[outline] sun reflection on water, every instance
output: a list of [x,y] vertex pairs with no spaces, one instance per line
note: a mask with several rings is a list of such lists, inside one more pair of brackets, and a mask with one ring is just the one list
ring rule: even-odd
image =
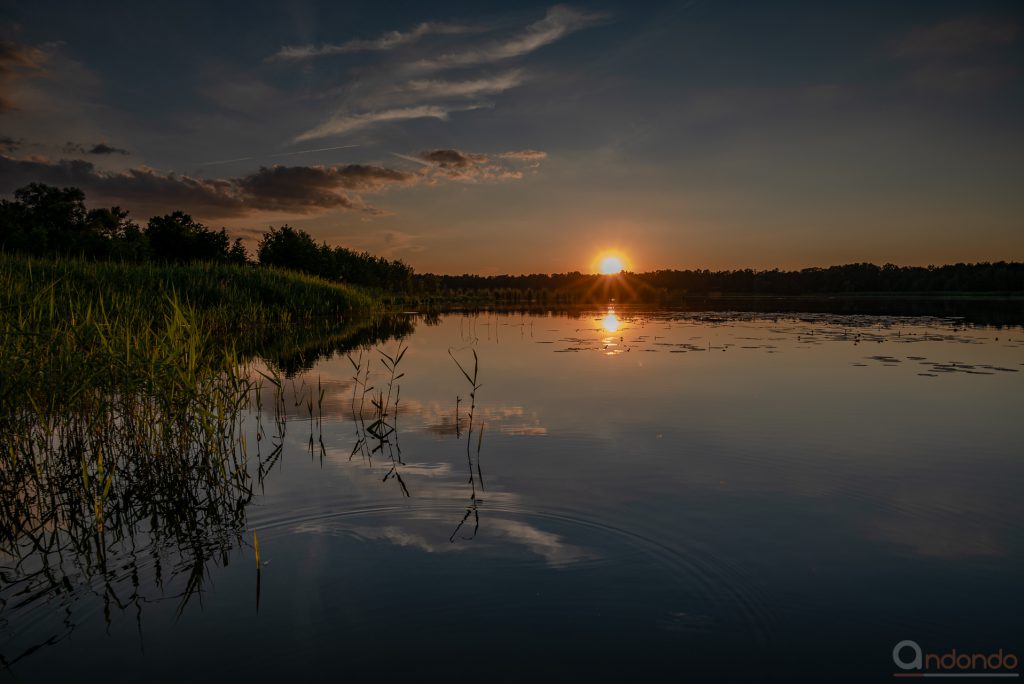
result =
[[608,333],[614,333],[618,331],[621,325],[621,322],[617,315],[613,310],[609,310],[605,316],[601,320],[601,324],[604,331]]

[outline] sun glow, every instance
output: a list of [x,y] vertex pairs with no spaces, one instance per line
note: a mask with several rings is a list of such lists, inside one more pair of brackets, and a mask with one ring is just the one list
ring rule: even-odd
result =
[[617,315],[614,311],[608,311],[607,315],[602,318],[601,321],[602,329],[608,333],[614,333],[618,331],[621,325],[621,322]]
[[625,268],[623,257],[614,253],[611,253],[600,256],[598,262],[598,269],[601,274],[606,275],[611,275],[619,273]]

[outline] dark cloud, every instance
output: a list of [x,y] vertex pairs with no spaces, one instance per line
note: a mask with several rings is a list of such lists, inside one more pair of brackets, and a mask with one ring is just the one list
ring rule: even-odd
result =
[[414,159],[431,166],[435,176],[439,175],[450,180],[465,181],[483,181],[517,179],[522,178],[523,172],[505,162],[532,162],[531,167],[536,166],[539,161],[546,157],[546,153],[533,150],[512,151],[490,155],[466,152],[454,149],[435,149],[419,153]]
[[127,149],[110,146],[104,143],[98,143],[90,148],[88,152],[89,154],[102,155],[114,154],[127,155],[131,154]]
[[466,153],[452,149],[438,149],[420,153],[419,157],[425,161],[433,163],[446,168],[465,168],[486,162],[488,159],[485,155]]
[[[503,159],[537,161],[544,153],[532,151],[485,155],[450,149],[434,149],[406,159],[417,161],[423,167],[413,171],[363,164],[328,166],[268,166],[243,176],[220,179],[197,178],[186,175],[160,172],[147,167],[137,167],[122,171],[104,171],[84,159],[52,161],[40,158],[26,159],[0,155],[0,193],[8,193],[31,182],[80,187],[93,202],[113,203],[141,212],[155,213],[180,209],[204,218],[239,217],[262,211],[301,214],[309,214],[332,210],[378,211],[363,200],[363,194],[380,192],[388,188],[434,183],[439,180],[471,181],[515,179],[522,177],[522,173],[506,164]],[[86,147],[70,142],[72,150],[81,151]]]
[[119,172],[104,172],[86,160],[62,160],[58,162],[18,159],[0,155],[0,192],[8,193],[31,182],[41,182],[52,185],[80,187],[93,201],[108,201],[150,212],[181,209],[202,217],[225,217],[242,216],[260,211],[276,211],[303,214],[335,209],[374,211],[360,198],[360,193],[378,191],[393,185],[409,185],[421,179],[417,174],[368,165],[291,167],[281,166],[263,167],[247,176],[225,179],[204,179],[171,173],[166,174],[142,166]]
[[6,136],[0,136],[0,151],[7,153],[15,152],[25,144],[25,140],[22,138],[16,138],[4,135]]
[[79,154],[108,155],[113,154],[128,155],[131,153],[126,149],[111,146],[105,143],[98,143],[94,145],[85,145],[68,141],[63,147],[61,151],[65,154]]
[[259,171],[234,181],[249,205],[255,209],[273,211],[294,211],[302,213],[334,208],[373,210],[362,202],[357,193],[378,191],[390,185],[409,185],[418,181],[420,177],[415,174],[377,166],[353,164],[342,166],[283,166],[261,167]]

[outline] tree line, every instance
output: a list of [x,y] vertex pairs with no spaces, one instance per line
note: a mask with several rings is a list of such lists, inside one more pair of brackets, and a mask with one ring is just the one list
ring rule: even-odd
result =
[[565,303],[611,296],[621,300],[660,300],[691,296],[742,294],[786,296],[829,294],[944,292],[993,292],[1016,293],[1024,292],[1024,263],[1001,261],[918,267],[861,263],[793,270],[661,270],[643,273],[621,273],[617,277],[577,273],[479,276],[470,274],[438,276],[427,274],[418,277],[420,290],[468,294],[486,291],[497,298],[516,302]]
[[915,267],[861,263],[797,270],[666,270],[610,276],[576,273],[483,276],[418,274],[406,263],[319,242],[305,231],[285,225],[265,231],[258,243],[253,261],[239,238],[232,240],[224,229],[214,231],[181,211],[151,218],[142,228],[121,207],[86,209],[84,192],[74,187],[60,188],[34,183],[15,191],[13,200],[0,200],[0,250],[38,255],[71,255],[94,259],[177,262],[208,261],[273,266],[306,272],[332,280],[447,299],[462,296],[507,303],[566,304],[603,300],[664,301],[686,297],[742,294],[787,296],[825,294],[944,292],[1024,292],[1024,263],[1006,261]]
[[[58,188],[39,183],[32,183],[15,191],[13,200],[0,200],[0,250],[39,256],[74,256],[102,260],[183,262],[202,261],[244,264],[252,262],[240,238],[231,239],[225,229],[213,230],[181,211],[152,217],[143,228],[131,219],[128,212],[118,207],[86,209],[84,191],[73,187]],[[263,234],[257,246],[255,263],[310,273],[329,279],[367,286],[401,290],[410,288],[413,269],[404,263],[317,242],[307,232],[284,225]]]

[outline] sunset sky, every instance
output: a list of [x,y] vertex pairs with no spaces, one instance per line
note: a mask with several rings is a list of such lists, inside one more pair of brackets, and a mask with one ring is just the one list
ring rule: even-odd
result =
[[245,239],[286,221],[322,241],[403,259],[420,271],[509,273],[593,270],[596,254],[618,248],[635,271],[669,268],[790,268],[862,261],[920,264],[1024,258],[1024,4],[1016,2],[747,3],[743,2],[543,3],[420,2],[156,3],[62,2],[0,3],[0,194],[34,181],[82,187],[90,205],[122,205],[142,224],[151,215],[179,208]]

